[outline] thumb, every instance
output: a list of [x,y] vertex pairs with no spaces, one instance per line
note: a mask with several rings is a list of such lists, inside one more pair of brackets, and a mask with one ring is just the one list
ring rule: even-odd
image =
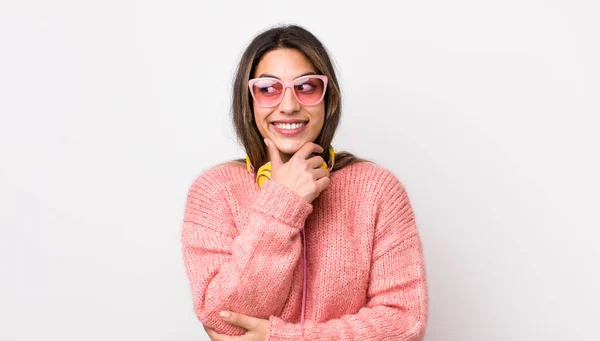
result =
[[270,139],[269,138],[265,138],[264,140],[266,145],[267,145],[268,151],[270,158],[271,164],[273,169],[282,165],[283,163],[281,159],[279,151],[276,146],[274,142]]
[[252,330],[256,328],[258,319],[256,318],[239,313],[227,311],[222,311],[220,314],[223,320],[230,324],[243,328],[247,330]]

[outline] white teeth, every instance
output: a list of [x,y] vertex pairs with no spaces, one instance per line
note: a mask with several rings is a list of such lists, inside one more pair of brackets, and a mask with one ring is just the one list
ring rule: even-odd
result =
[[279,128],[289,130],[297,129],[298,128],[305,125],[307,123],[295,123],[291,124],[287,123],[276,123],[275,125]]

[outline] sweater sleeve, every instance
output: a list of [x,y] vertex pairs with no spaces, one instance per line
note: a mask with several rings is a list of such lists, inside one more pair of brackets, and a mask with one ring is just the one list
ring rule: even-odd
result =
[[392,174],[385,182],[383,197],[379,200],[376,210],[375,233],[367,304],[356,313],[320,323],[306,321],[303,327],[299,324],[287,323],[275,315],[269,318],[269,341],[298,340],[393,340],[413,341],[423,340],[427,323],[428,309],[427,286],[422,248],[412,208],[407,194],[402,184]]
[[308,215],[312,212],[312,205],[283,185],[269,181],[264,184],[258,198],[252,205],[245,225],[237,227],[233,216],[237,213],[234,198],[234,206],[230,206],[227,190],[221,187],[219,178],[212,173],[200,175],[188,191],[181,237],[184,262],[192,293],[195,313],[202,323],[220,333],[231,335],[243,335],[247,330],[225,323],[218,315],[222,309],[267,319],[271,314],[280,314],[291,288],[293,273],[301,254],[300,232]]

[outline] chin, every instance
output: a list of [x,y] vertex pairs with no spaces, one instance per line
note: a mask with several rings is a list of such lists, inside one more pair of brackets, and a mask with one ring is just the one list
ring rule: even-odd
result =
[[278,139],[274,140],[275,144],[279,150],[281,152],[292,155],[296,153],[307,141],[301,140],[303,141],[297,141],[281,139]]

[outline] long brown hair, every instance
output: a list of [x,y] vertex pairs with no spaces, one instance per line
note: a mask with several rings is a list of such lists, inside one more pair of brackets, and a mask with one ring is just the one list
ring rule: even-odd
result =
[[[269,161],[268,152],[255,122],[252,103],[252,98],[247,84],[263,56],[270,51],[282,48],[297,49],[311,62],[317,73],[327,76],[329,81],[325,97],[325,116],[323,128],[314,142],[322,147],[324,151],[321,155],[325,161],[329,161],[328,147],[330,146],[339,122],[341,114],[341,94],[339,84],[330,58],[324,46],[312,33],[297,25],[287,25],[274,27],[263,32],[256,36],[245,50],[238,65],[233,87],[233,92],[231,114],[236,133],[239,141],[244,147],[255,170]],[[351,164],[358,162],[370,162],[370,160],[358,158],[348,152],[335,152],[335,159],[333,171],[339,170]],[[237,159],[230,162],[246,164],[246,159]]]

